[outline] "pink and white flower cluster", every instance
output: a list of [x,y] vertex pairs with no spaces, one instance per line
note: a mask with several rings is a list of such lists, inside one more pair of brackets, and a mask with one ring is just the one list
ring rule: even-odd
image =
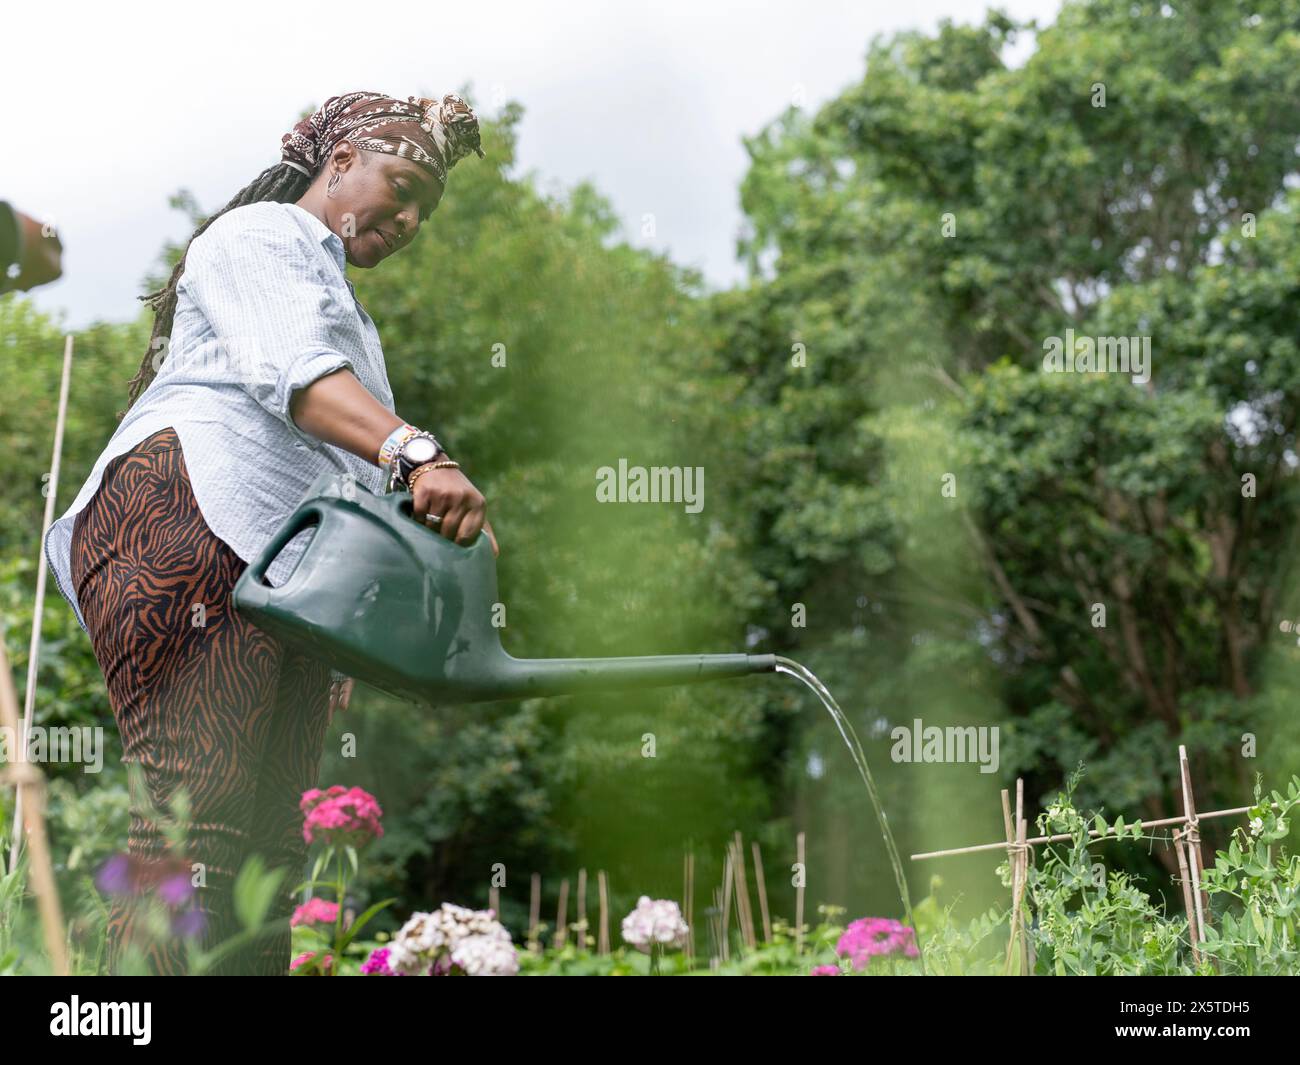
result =
[[623,919],[621,927],[623,939],[631,945],[645,952],[657,945],[665,949],[680,949],[686,946],[689,929],[683,918],[678,904],[671,900],[652,900],[647,896],[641,896],[635,909]]
[[382,809],[374,797],[359,787],[346,788],[336,784],[324,791],[314,788],[303,793],[300,802],[300,810],[304,816],[303,838],[309,845],[319,839],[331,846],[351,846],[359,848],[384,834],[380,823]]
[[497,919],[493,910],[477,911],[444,902],[437,911],[415,913],[395,936],[388,950],[386,964],[394,975],[449,974],[457,969],[467,975],[482,976],[515,975],[519,969],[517,953],[508,931]]
[[897,955],[908,958],[916,958],[918,954],[914,929],[892,919],[871,917],[855,920],[849,924],[837,943],[836,951],[840,956],[850,958],[855,971],[865,969],[874,957]]

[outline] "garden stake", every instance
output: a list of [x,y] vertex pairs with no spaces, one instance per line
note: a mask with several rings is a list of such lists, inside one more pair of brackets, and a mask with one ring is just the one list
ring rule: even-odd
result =
[[[35,605],[30,641],[23,715],[16,734],[21,751],[26,751],[29,721],[34,714],[37,675],[39,664],[42,621],[48,564],[43,546],[39,551]],[[43,545],[45,537],[53,520],[61,462],[61,453],[70,383],[73,338],[70,334],[65,337],[65,349],[49,480],[46,489],[42,534],[39,543]],[[23,815],[24,787],[16,789],[10,858],[10,872],[15,871],[23,842]]]
[[[54,879],[45,827],[44,804],[44,776],[40,769],[26,759],[26,744],[18,748],[17,760],[0,772],[0,783],[13,782],[16,788],[16,800],[26,791],[30,800],[24,812],[25,826],[31,853],[29,872],[32,892],[36,897],[45,936],[46,946],[54,975],[67,976],[69,971],[61,906]],[[4,645],[3,634],[0,630],[0,724],[11,730],[16,730],[18,723],[17,698]]]
[[556,929],[553,939],[553,946],[558,950],[563,948],[567,941],[567,907],[569,882],[567,878],[563,878],[561,884],[557,912],[557,920]]
[[688,852],[684,857],[684,875],[683,908],[684,919],[687,925],[687,947],[688,965],[693,965],[695,953],[695,931],[693,915],[694,875],[694,857],[693,852]]
[[[1031,849],[1026,843],[1027,831],[1027,819],[1022,818],[1019,825],[1018,844],[1020,867],[1021,899],[1022,909],[1027,907],[1027,883],[1029,860]],[[1022,975],[1027,976],[1033,975],[1030,965],[1030,950],[1029,937],[1025,925],[1025,920],[1022,913],[1020,928]]]
[[755,840],[752,845],[755,872],[756,886],[759,898],[760,910],[763,926],[765,943],[770,944],[772,939],[771,923],[766,894],[764,874],[759,843]]
[[499,888],[492,884],[489,889],[488,906],[495,916],[500,917],[500,905]]
[[1195,908],[1193,901],[1188,865],[1183,847],[1182,830],[1176,828],[1173,833],[1174,846],[1179,865],[1181,885],[1188,922],[1189,940],[1194,961],[1199,967],[1200,957],[1198,945],[1199,941]]
[[743,859],[739,848],[738,830],[726,846],[730,857],[738,935],[742,952],[749,947],[745,924],[745,915],[747,899],[747,892],[744,887]]
[[724,962],[729,960],[729,925],[732,881],[734,876],[732,858],[730,846],[728,846],[724,862],[722,912],[721,926],[722,934],[722,957]]
[[535,872],[531,876],[529,930],[528,935],[529,949],[535,952],[540,952],[541,948],[539,938],[540,909],[541,899],[541,881],[539,873]]
[[1016,922],[1015,911],[1016,833],[1012,825],[1008,789],[1001,789],[1001,796],[1008,863],[1008,867],[1012,872],[1013,881],[1012,888],[1012,918],[1009,929],[1008,956],[1008,967],[1011,949],[1014,943]]
[[1204,943],[1204,931],[1209,904],[1208,894],[1201,889],[1200,872],[1205,867],[1193,794],[1189,763],[1185,745],[1179,745],[1180,773],[1184,803],[1184,813],[1187,819],[1184,831],[1196,906],[1198,939]]
[[577,900],[575,916],[575,928],[577,932],[577,945],[579,950],[585,952],[587,947],[586,869],[581,867],[578,874]]
[[[1006,842],[998,842],[927,852],[908,856],[914,861],[989,851],[1006,850]],[[1237,816],[1250,812],[1251,806],[1233,808],[1197,814],[1197,821],[1226,817]],[[1185,824],[1187,819],[1184,815],[1151,821],[1135,820],[1129,824],[1140,824],[1145,828],[1165,827]],[[1046,836],[1029,838],[1026,842],[1029,846],[1069,840],[1073,838],[1068,832]],[[1092,838],[1107,838],[1115,835],[1113,828],[1105,831],[1089,830],[1087,834]],[[1264,805],[1276,807],[1276,803],[1271,802]]]
[[720,917],[722,909],[721,894],[721,888],[714,888],[712,893],[713,904],[709,911],[710,949],[710,968],[714,970],[718,969],[721,963],[722,939],[720,932]]
[[599,870],[598,875],[598,881],[600,905],[600,923],[598,943],[598,953],[606,955],[610,954],[610,943],[608,917],[608,891],[607,876],[604,870]]
[[1022,895],[1024,883],[1024,869],[1023,858],[1026,834],[1026,822],[1023,816],[1023,778],[1017,778],[1016,787],[1016,840],[1012,862],[1012,879],[1013,909],[1005,970],[1009,974],[1011,970],[1012,958],[1023,953]]
[[1018,917],[1018,909],[1016,904],[1018,868],[1016,859],[1015,846],[1018,822],[1018,816],[1017,820],[1011,823],[1008,838],[1008,865],[1012,876],[1011,895],[1011,914],[1009,924],[1009,937],[1004,972],[1009,973],[1011,959],[1015,946]]
[[805,881],[805,833],[801,831],[797,834],[796,847],[796,864],[798,875],[796,882],[796,955],[802,955],[803,937],[803,924]]
[[738,905],[737,912],[744,944],[751,950],[756,947],[756,938],[754,929],[751,900],[749,896],[743,844],[741,834],[737,829],[734,841],[734,867],[736,874],[736,885]]

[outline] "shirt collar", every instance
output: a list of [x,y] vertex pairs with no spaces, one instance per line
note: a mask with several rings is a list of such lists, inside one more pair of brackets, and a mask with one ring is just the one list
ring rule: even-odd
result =
[[355,295],[355,291],[351,282],[346,278],[346,255],[342,239],[315,215],[295,203],[284,204],[296,211],[319,241],[330,253],[334,259],[350,290]]

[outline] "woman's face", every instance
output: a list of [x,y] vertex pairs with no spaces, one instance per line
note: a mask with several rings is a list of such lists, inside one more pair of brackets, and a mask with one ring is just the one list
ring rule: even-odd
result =
[[325,202],[329,225],[343,240],[347,261],[360,268],[371,268],[393,253],[406,247],[415,239],[421,224],[438,205],[443,191],[436,178],[424,167],[396,155],[355,149],[349,142],[342,142],[337,148],[322,178],[325,182],[336,167],[342,176],[333,194]]

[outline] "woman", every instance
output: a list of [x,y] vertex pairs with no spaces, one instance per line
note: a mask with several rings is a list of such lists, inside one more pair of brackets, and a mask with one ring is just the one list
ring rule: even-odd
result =
[[[335,708],[347,708],[351,681],[331,677],[329,665],[292,651],[236,614],[229,596],[237,579],[323,471],[340,471],[374,492],[407,487],[413,494],[413,515],[459,543],[472,543],[482,529],[498,550],[479,493],[432,436],[395,415],[378,335],[345,275],[345,262],[368,269],[408,246],[442,197],[450,168],[472,151],[482,157],[477,119],[459,95],[400,101],[375,92],[355,92],[333,98],[282,138],[281,158],[196,231],[165,289],[146,297],[157,312],[150,348],[131,384],[129,409],[67,512],[52,526],[44,547],[57,583],[88,633],[106,681],[126,760],[141,765],[151,807],[161,810],[182,787],[191,801],[188,861],[193,869],[203,946],[227,941],[241,930],[231,911],[231,882],[252,852],[286,872],[271,935],[227,959],[216,971],[280,975],[288,970],[291,893],[306,859],[298,803],[302,792],[316,786],[325,733]],[[136,877],[177,866],[159,826],[145,816],[144,796],[133,794],[128,861]],[[116,970],[135,934],[128,900],[117,895],[108,928],[109,965]],[[142,947],[151,972],[183,972],[184,947],[174,939]],[[267,571],[269,583],[279,584],[299,558],[310,532],[296,536]]]

